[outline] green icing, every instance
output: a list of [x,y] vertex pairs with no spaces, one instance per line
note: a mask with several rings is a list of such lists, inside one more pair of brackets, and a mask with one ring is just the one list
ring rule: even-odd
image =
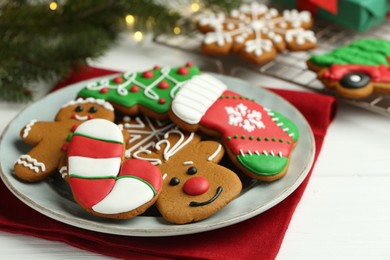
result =
[[[160,69],[155,69],[148,71],[153,73],[153,77],[149,78],[143,77],[143,72],[133,73],[124,73],[119,76],[124,81],[116,84],[115,80],[119,77],[114,77],[107,80],[102,80],[88,85],[81,90],[78,94],[78,96],[86,98],[91,97],[99,99],[103,99],[109,102],[129,108],[137,105],[141,105],[148,108],[157,113],[165,113],[169,110],[172,100],[179,89],[177,86],[192,78],[195,75],[201,74],[197,66],[181,66],[188,70],[188,74],[184,75],[179,74],[178,72],[181,67],[171,68],[163,67]],[[158,85],[161,81],[165,81],[169,84],[169,88],[159,88]],[[137,86],[139,90],[138,92],[132,92],[130,89],[135,86]]]
[[349,64],[356,64],[363,65],[376,66],[381,64],[385,65],[389,65],[390,49],[390,42],[385,40],[375,39],[363,39],[356,41],[349,45],[335,49],[331,52],[326,54],[320,55],[312,56],[309,61],[313,64],[322,67],[328,67],[334,64],[338,64],[342,65]]
[[268,155],[260,154],[253,154],[251,155],[237,155],[237,159],[244,167],[248,169],[252,172],[257,175],[268,176],[272,176],[282,172],[288,163],[288,158],[284,157]]
[[274,113],[273,118],[279,118],[279,120],[275,123],[282,123],[284,124],[279,127],[283,129],[289,128],[288,129],[286,132],[292,135],[290,135],[294,142],[296,142],[299,138],[299,130],[295,123],[294,123],[286,117],[278,112],[272,111],[273,115]]

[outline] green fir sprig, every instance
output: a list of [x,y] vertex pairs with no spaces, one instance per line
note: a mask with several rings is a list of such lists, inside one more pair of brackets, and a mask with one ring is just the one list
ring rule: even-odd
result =
[[[0,100],[17,101],[26,101],[31,100],[33,90],[30,83],[39,80],[60,80],[69,75],[70,72],[85,64],[88,58],[96,58],[102,55],[118,38],[122,31],[129,30],[124,18],[129,14],[133,15],[136,19],[131,29],[158,34],[163,33],[172,33],[172,28],[178,24],[191,24],[190,17],[186,17],[177,10],[167,4],[173,1],[127,0],[66,0],[48,1],[8,0],[0,2]],[[238,6],[242,2],[237,0],[231,1],[202,0],[199,5],[227,11]]]

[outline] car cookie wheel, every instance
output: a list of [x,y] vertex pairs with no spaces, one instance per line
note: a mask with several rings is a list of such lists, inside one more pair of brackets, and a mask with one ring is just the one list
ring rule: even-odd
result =
[[358,72],[353,72],[344,75],[341,79],[336,86],[336,91],[342,96],[348,98],[361,98],[366,97],[372,94],[374,90],[371,80],[370,76],[364,73]]

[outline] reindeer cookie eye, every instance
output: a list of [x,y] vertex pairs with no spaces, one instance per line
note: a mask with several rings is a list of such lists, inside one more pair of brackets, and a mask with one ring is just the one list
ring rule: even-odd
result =
[[190,166],[187,170],[187,174],[192,175],[196,174],[197,172],[197,168],[193,166],[191,168]]
[[97,112],[97,108],[94,106],[93,106],[87,111],[90,113],[96,113]]
[[76,107],[75,110],[77,112],[82,112],[84,110],[83,106],[80,106],[80,105]]
[[174,177],[170,180],[169,185],[174,186],[178,185],[180,182],[179,178],[175,177]]

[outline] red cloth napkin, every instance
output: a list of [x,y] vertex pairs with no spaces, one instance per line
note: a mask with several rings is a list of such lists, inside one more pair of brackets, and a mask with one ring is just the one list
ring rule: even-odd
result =
[[[0,230],[17,233],[30,235],[50,240],[61,241],[76,247],[105,255],[126,259],[164,259],[168,258],[181,259],[275,259],[294,211],[303,193],[311,174],[311,170],[308,176],[296,191],[280,203],[269,210],[255,217],[237,224],[208,232],[174,237],[130,237],[106,234],[80,229],[57,221],[47,217],[33,210],[20,201],[0,182]],[[318,94],[284,90],[272,90],[292,103],[305,116],[312,128],[315,137],[316,147],[315,160],[320,151],[328,127],[335,114],[336,104],[334,98]],[[88,68],[71,76],[68,80],[57,85],[56,89],[80,80],[115,73],[111,71],[93,68]]]

